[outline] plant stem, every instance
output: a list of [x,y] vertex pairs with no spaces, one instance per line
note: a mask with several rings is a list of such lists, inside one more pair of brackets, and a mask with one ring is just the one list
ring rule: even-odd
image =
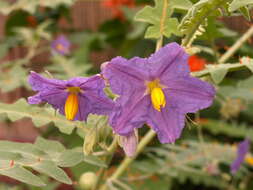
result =
[[160,36],[158,40],[157,39],[156,50],[157,51],[162,47],[163,43],[163,39],[164,25],[167,14],[168,2],[168,0],[164,0],[162,14],[160,22]]
[[224,54],[223,54],[219,60],[219,63],[223,63],[227,61],[243,44],[243,43],[253,35],[253,26],[251,26],[243,35],[238,41],[237,39],[237,42],[233,44],[233,46],[229,48],[229,50]]
[[[120,165],[110,178],[109,177],[108,181],[113,181],[120,177],[139,154],[154,137],[156,134],[151,128],[150,131],[143,137],[138,146],[137,149],[136,153],[134,157],[125,157],[121,164]],[[100,189],[104,190],[108,189],[107,188],[106,184]]]
[[[117,143],[117,139],[118,138],[114,137],[113,141],[109,147],[107,151],[109,155],[105,158],[105,162],[106,164],[110,164],[111,160],[112,160],[113,156],[118,144]],[[101,180],[103,177],[106,170],[106,168],[101,168],[98,173],[100,174],[98,174],[98,178],[97,182],[92,189],[93,190],[97,190],[97,189],[100,184]]]

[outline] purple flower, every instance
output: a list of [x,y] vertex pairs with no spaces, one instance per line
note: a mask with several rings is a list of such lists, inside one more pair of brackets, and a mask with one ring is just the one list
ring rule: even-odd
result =
[[184,122],[185,114],[189,112],[195,112],[201,109],[209,107],[212,103],[215,94],[215,90],[212,85],[191,76],[188,64],[188,56],[183,49],[176,43],[170,43],[152,55],[148,58],[143,58],[135,57],[129,60],[121,57],[116,57],[109,62],[102,66],[102,75],[109,81],[112,91],[120,96],[116,101],[116,105],[110,117],[110,122],[115,132],[123,136],[127,136],[132,133],[132,129],[142,127],[145,122],[157,132],[159,140],[163,143],[169,143],[173,142],[179,137],[184,126]]
[[233,163],[232,163],[230,167],[231,173],[235,174],[239,169],[241,165],[244,161],[245,157],[249,150],[250,142],[248,139],[245,139],[245,140],[241,142],[238,146],[237,151],[237,156]]
[[59,54],[64,55],[69,54],[70,45],[71,45],[69,41],[64,35],[62,35],[58,36],[51,44],[51,47],[54,53],[55,52]]
[[86,120],[89,113],[99,114],[103,114],[108,115],[111,111],[114,105],[113,101],[106,97],[103,91],[104,86],[105,88],[104,80],[98,75],[90,77],[78,77],[72,78],[68,80],[48,79],[43,77],[35,72],[31,72],[29,78],[29,82],[33,90],[38,91],[37,94],[28,98],[28,102],[31,104],[38,104],[42,102],[46,102],[50,104],[62,114],[65,115],[68,120]]

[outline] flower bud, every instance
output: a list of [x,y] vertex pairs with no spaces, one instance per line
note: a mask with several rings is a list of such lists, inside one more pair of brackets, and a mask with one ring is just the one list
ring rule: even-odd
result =
[[220,112],[223,117],[223,118],[228,119],[234,118],[238,116],[242,109],[243,111],[244,107],[242,101],[240,99],[236,99],[228,98],[222,105]]
[[93,188],[96,184],[98,179],[95,173],[91,172],[86,172],[84,173],[83,173],[79,179],[79,184],[82,190],[89,190]]
[[83,151],[85,155],[88,155],[92,153],[93,151],[94,146],[95,146],[98,141],[98,135],[97,128],[95,127],[93,128],[91,128],[87,134],[85,136],[83,147]]

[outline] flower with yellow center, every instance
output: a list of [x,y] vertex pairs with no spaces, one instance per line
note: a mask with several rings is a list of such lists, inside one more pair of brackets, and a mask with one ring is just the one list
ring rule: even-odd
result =
[[89,113],[109,115],[114,105],[113,101],[106,97],[103,90],[105,86],[104,81],[99,74],[91,77],[78,77],[72,78],[68,80],[48,79],[32,71],[29,77],[29,82],[34,90],[39,92],[37,94],[28,98],[28,102],[31,104],[40,104],[38,103],[46,102],[50,104],[63,115],[69,120],[79,120],[81,121],[86,120]]
[[[185,124],[185,113],[194,113],[201,109],[209,107],[212,103],[215,94],[215,90],[212,85],[191,76],[188,64],[188,56],[180,45],[175,43],[171,43],[146,58],[134,57],[129,60],[119,56],[102,65],[102,75],[108,82],[111,88],[112,92],[120,96],[116,100],[116,104],[115,108],[110,116],[110,123],[113,128],[114,132],[127,138],[131,134],[133,134],[134,129],[139,128],[146,124],[152,128],[158,135],[160,142],[165,143],[172,143],[179,137]],[[129,141],[126,146],[125,150],[134,150],[134,145]]]

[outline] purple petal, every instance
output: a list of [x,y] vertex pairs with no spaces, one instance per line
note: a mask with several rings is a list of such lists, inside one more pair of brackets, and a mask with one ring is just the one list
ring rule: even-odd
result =
[[65,89],[66,81],[64,81],[56,79],[49,79],[44,77],[40,75],[35,72],[31,71],[29,76],[28,81],[32,87],[33,90],[38,91],[48,90],[55,89]]
[[143,96],[143,94],[137,91],[135,91],[127,99],[123,97],[117,99],[116,101],[116,105],[113,112],[110,116],[110,123],[117,134],[124,135],[128,135],[132,132],[134,128],[138,128],[142,126],[145,122],[147,119],[147,113],[150,102],[148,96]]
[[[78,111],[75,118],[74,119],[74,120],[85,121],[86,121],[87,118],[89,113],[93,113],[91,111],[92,107],[91,109],[91,103],[90,105],[89,99],[86,98],[86,97],[79,95],[78,100],[79,102]],[[65,115],[64,113],[63,115]]]
[[185,76],[189,75],[190,72],[188,64],[188,55],[187,55],[182,47],[176,43],[169,43],[169,44],[163,47],[158,51],[156,53],[152,54],[148,60],[149,64],[153,65],[152,66],[151,75],[154,79],[158,77],[162,80],[168,80],[172,78],[172,79],[179,76]]
[[33,90],[38,91],[39,91],[37,94],[28,98],[28,102],[31,104],[37,104],[42,102],[46,102],[52,105],[55,109],[59,109],[61,112],[63,108],[62,108],[65,103],[68,94],[65,90],[66,81],[63,81],[55,79],[49,79],[45,78],[38,74],[34,72],[31,72],[31,73],[28,80],[31,85]]
[[176,110],[168,106],[165,106],[167,107],[161,109],[161,112],[155,110],[151,105],[149,111],[149,116],[147,122],[147,124],[155,130],[161,143],[174,143],[177,138],[179,138],[185,123],[184,121],[185,115],[176,111]]
[[178,112],[185,113],[189,113],[189,112],[193,113],[201,109],[207,108],[208,107],[212,104],[214,96],[215,96],[215,90],[213,86],[208,83],[196,78],[188,76],[188,77],[175,78],[175,79],[169,81],[166,85],[168,88],[163,90],[166,95],[166,102],[176,109]]
[[131,133],[127,136],[122,136],[122,144],[125,154],[129,157],[133,157],[135,155],[138,143],[138,139],[135,133],[136,132],[133,132]]
[[125,94],[126,91],[131,91],[135,89],[136,88],[141,88],[141,89],[145,88],[145,82],[148,78],[149,68],[148,69],[147,59],[144,59],[136,57],[129,60],[126,59],[121,57],[117,57],[113,59],[108,63],[102,67],[102,73],[105,78],[109,80],[111,88],[113,92],[119,95]]
[[90,113],[99,114],[109,115],[112,111],[114,106],[114,102],[105,95],[104,90],[103,90],[105,86],[104,81],[101,77],[100,75],[96,75],[91,77],[87,80],[85,81],[82,81],[82,83],[79,83],[79,87],[83,90],[83,92],[80,96],[85,97],[88,102],[90,108]]
[[230,167],[231,171],[231,173],[235,174],[239,169],[241,165],[244,161],[244,159],[246,155],[249,150],[250,142],[248,139],[245,139],[245,140],[241,142],[238,146],[237,152],[237,156],[233,163],[232,163]]

